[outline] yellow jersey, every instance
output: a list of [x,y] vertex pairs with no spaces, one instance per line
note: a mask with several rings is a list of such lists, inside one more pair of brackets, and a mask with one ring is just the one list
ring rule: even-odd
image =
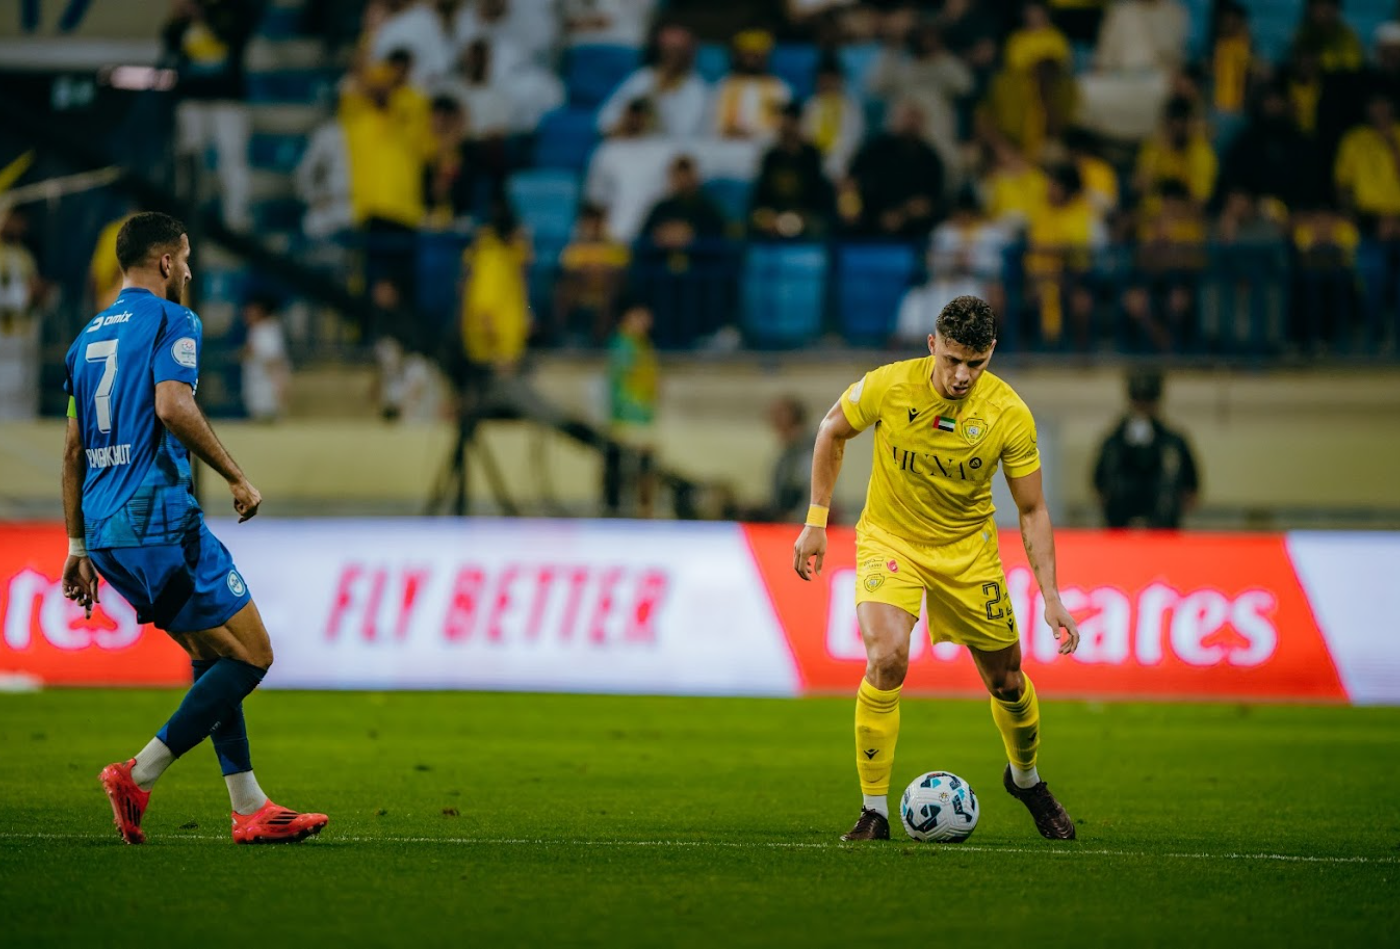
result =
[[1034,420],[1027,406],[1005,381],[985,371],[966,398],[951,401],[940,396],[932,384],[933,356],[888,364],[871,371],[845,391],[840,403],[848,422],[859,431],[874,426],[873,470],[858,531],[880,530],[915,546],[930,548],[957,542],[982,529],[994,510],[991,481],[1000,463],[1011,477],[1027,476],[1040,468]]

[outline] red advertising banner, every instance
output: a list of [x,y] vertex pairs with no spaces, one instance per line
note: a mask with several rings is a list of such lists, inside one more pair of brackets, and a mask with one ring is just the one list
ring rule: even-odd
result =
[[90,620],[84,617],[84,610],[63,597],[60,576],[67,544],[62,527],[50,525],[4,525],[0,527],[0,616],[3,620],[3,634],[0,638],[0,674],[27,674],[49,685],[123,685],[170,686],[189,682],[188,656],[162,633],[138,622],[133,607],[103,583],[98,590],[101,603]]
[[[1346,701],[1347,694],[1280,535],[1154,534],[1059,531],[1057,537],[1059,582],[1064,602],[1081,626],[1082,642],[1077,654],[1064,657],[1043,619],[1043,603],[1016,533],[1004,532],[1001,541],[1010,597],[1022,629],[1024,664],[1042,687],[1063,695],[1276,698]],[[822,578],[804,583],[791,568],[796,529],[788,526],[746,526],[747,538],[796,661],[804,692],[849,691],[862,675],[865,661],[854,609],[855,535],[851,529],[832,529]],[[904,688],[909,691],[982,693],[982,687],[964,650],[949,644],[930,646],[921,621],[911,651],[911,668]]]

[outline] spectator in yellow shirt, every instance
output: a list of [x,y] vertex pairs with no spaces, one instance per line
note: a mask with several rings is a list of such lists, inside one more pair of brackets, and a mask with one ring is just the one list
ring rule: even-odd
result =
[[1253,61],[1253,56],[1247,10],[1236,0],[1222,0],[1217,10],[1216,35],[1212,55],[1213,103],[1217,113],[1238,114],[1244,110]]
[[1022,26],[1010,34],[1006,41],[1003,57],[1006,68],[1014,72],[1026,73],[1046,59],[1053,60],[1066,69],[1072,68],[1072,55],[1068,40],[1062,32],[1052,24],[1049,12],[1045,4],[1039,0],[1032,0],[1024,5],[1022,12]]
[[1341,140],[1334,168],[1334,178],[1343,207],[1354,209],[1361,218],[1364,230],[1385,241],[1400,237],[1400,126],[1395,119],[1395,106],[1384,93],[1374,93],[1366,103],[1366,124],[1353,128]]
[[1120,193],[1117,171],[1096,153],[1096,137],[1084,130],[1076,128],[1066,132],[1064,142],[1071,162],[1079,172],[1086,196],[1104,216],[1118,210]]
[[1292,234],[1295,262],[1295,298],[1291,322],[1291,339],[1309,349],[1333,342],[1353,325],[1360,301],[1355,263],[1361,234],[1355,224],[1327,202],[1320,202],[1295,216]]
[[1355,31],[1341,18],[1341,0],[1308,0],[1302,20],[1294,38],[1293,45],[1296,50],[1306,50],[1316,54],[1322,70],[1327,73],[1356,71],[1364,65],[1365,51]]
[[1158,210],[1142,227],[1138,256],[1138,282],[1125,292],[1123,302],[1124,310],[1146,343],[1156,351],[1171,352],[1195,345],[1198,337],[1196,292],[1205,259],[1205,221],[1199,204],[1179,180],[1168,180],[1162,184],[1158,197]]
[[530,244],[505,196],[498,196],[493,203],[491,220],[479,228],[475,239],[465,252],[463,259],[466,276],[463,293],[461,320],[462,341],[468,362],[498,375],[513,375],[524,352],[530,329],[526,274],[532,255]]
[[1135,188],[1143,197],[1141,212],[1144,219],[1149,219],[1159,212],[1161,191],[1168,182],[1180,182],[1193,202],[1203,207],[1213,193],[1217,172],[1217,158],[1209,141],[1194,121],[1192,103],[1184,98],[1174,98],[1168,102],[1162,126],[1158,134],[1143,144],[1138,156],[1134,177]]
[[1106,244],[1106,234],[1099,212],[1085,194],[1078,168],[1064,163],[1049,170],[1045,201],[1032,211],[1027,231],[1025,265],[1029,294],[1038,311],[1040,336],[1045,343],[1053,346],[1061,340],[1068,311],[1076,346],[1081,350],[1089,348],[1093,297],[1087,281],[1093,265],[1093,252]]
[[1011,145],[1004,144],[990,149],[995,164],[985,180],[987,214],[992,220],[1009,229],[1018,231],[1025,227],[1034,212],[1044,203],[1048,185],[1046,174]]
[[630,261],[630,249],[607,233],[605,210],[596,205],[586,205],[580,210],[573,239],[561,253],[559,277],[555,286],[555,327],[566,339],[576,339],[598,345],[606,341],[614,328],[617,299]]

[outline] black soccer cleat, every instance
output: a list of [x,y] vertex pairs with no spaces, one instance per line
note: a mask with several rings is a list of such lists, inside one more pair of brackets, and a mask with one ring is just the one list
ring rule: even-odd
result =
[[1025,805],[1033,818],[1037,829],[1043,837],[1053,840],[1072,840],[1076,838],[1076,829],[1073,821],[1064,808],[1049,790],[1045,782],[1041,781],[1031,788],[1022,788],[1015,785],[1009,763],[1004,773],[1004,785],[1007,791]]
[[840,837],[842,841],[890,840],[890,827],[887,817],[869,808],[862,807],[860,816],[851,830]]

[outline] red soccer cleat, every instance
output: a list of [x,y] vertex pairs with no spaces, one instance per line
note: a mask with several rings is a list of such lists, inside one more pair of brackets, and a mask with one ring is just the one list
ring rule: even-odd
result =
[[237,844],[295,843],[317,834],[328,824],[328,816],[316,813],[298,813],[269,801],[253,815],[242,815],[236,812],[231,813],[233,841]]
[[114,816],[114,823],[125,844],[143,844],[145,839],[141,822],[148,804],[150,793],[139,788],[132,778],[132,770],[136,762],[134,758],[123,763],[119,762],[107,765],[98,776],[111,804]]

